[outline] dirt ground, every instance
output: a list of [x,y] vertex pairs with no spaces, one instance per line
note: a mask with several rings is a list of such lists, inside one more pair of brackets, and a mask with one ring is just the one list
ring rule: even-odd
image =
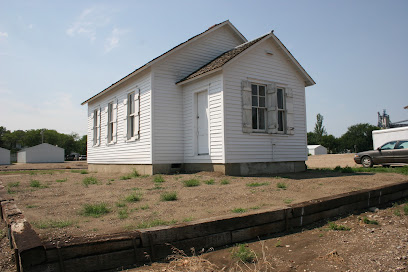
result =
[[309,169],[318,168],[333,168],[337,166],[346,167],[346,166],[353,167],[361,167],[361,164],[356,164],[353,159],[354,157],[354,153],[350,154],[334,154],[320,155],[308,156],[308,161],[307,159],[306,164]]
[[[136,272],[145,271],[155,272],[164,271],[170,272],[177,271],[250,271],[256,272],[265,271],[351,271],[355,272],[378,271],[408,271],[408,216],[403,213],[403,206],[408,207],[408,204],[402,204],[386,209],[382,209],[375,212],[368,212],[357,215],[353,215],[334,221],[338,225],[342,225],[351,229],[347,231],[331,230],[328,224],[312,227],[308,230],[255,242],[248,243],[247,248],[255,253],[257,260],[255,264],[244,264],[232,256],[235,247],[227,248],[204,254],[198,257],[184,257],[177,255],[178,260],[170,263],[155,263],[149,266],[128,270]],[[364,223],[364,218],[378,223],[378,225]]]
[[[255,210],[266,210],[321,197],[408,180],[407,176],[389,173],[358,173],[352,174],[318,171],[312,168],[332,168],[336,166],[354,166],[353,154],[331,155],[310,156],[308,162],[309,172],[266,177],[235,177],[206,172],[194,174],[162,175],[162,182],[158,182],[158,176],[146,176],[123,179],[124,175],[112,174],[89,173],[85,170],[64,168],[67,164],[49,167],[50,170],[28,171],[0,171],[0,182],[4,187],[3,192],[16,200],[18,205],[43,240],[53,242],[60,240],[68,241],[73,237],[92,237],[97,235],[144,228],[153,225],[173,224],[220,215],[224,215]],[[364,225],[354,216],[338,221],[352,228],[348,232],[330,231],[320,228],[280,237],[263,241],[267,261],[272,265],[270,270],[251,270],[255,271],[333,271],[396,271],[403,266],[402,271],[408,271],[407,264],[408,246],[407,215],[393,216],[395,207],[369,215],[380,223],[380,226]],[[235,261],[231,259],[231,248],[204,255],[218,268],[211,271],[228,271],[235,267]],[[110,212],[97,218],[83,215],[84,204],[92,204],[104,202]],[[5,249],[7,242],[5,237],[1,240],[0,271],[13,271],[11,260],[11,253]],[[154,271],[182,271],[181,267],[171,270],[167,264],[155,264],[144,269]],[[177,201],[161,201],[161,195],[165,192],[177,192]],[[259,242],[249,244],[261,260],[262,248]],[[184,181],[195,179],[199,181],[199,187],[184,187]],[[92,178],[96,178],[96,184],[84,185],[83,180]],[[139,201],[127,201],[131,195],[140,197]],[[0,229],[0,237],[4,236],[4,229]],[[237,271],[251,271],[248,267]]]

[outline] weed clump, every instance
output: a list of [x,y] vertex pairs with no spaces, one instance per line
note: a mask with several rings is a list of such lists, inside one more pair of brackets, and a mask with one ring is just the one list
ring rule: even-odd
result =
[[33,225],[37,228],[42,229],[59,228],[57,229],[62,228],[69,227],[69,226],[73,225],[73,221],[69,220],[50,220],[46,221],[43,221],[33,222]]
[[235,213],[243,213],[247,212],[247,209],[241,208],[236,208],[232,209],[232,212]]
[[257,182],[254,182],[250,183],[245,184],[249,187],[257,187],[269,185],[269,182],[265,182],[261,183]]
[[348,227],[343,225],[339,225],[334,222],[330,222],[328,223],[329,229],[339,231],[348,231],[351,229]]
[[96,177],[85,177],[82,181],[83,185],[86,187],[87,187],[92,184],[98,184],[98,181]]
[[37,188],[48,188],[48,186],[46,185],[41,184],[41,182],[37,180],[31,180],[30,183],[30,187]]
[[200,185],[200,181],[196,179],[191,179],[189,180],[184,180],[183,182],[185,187],[193,187],[198,186]]
[[166,192],[162,193],[160,197],[162,201],[176,201],[178,199],[177,194],[177,192]]
[[280,189],[286,190],[287,189],[287,185],[283,182],[279,182],[278,184],[277,182],[277,188]]
[[125,197],[125,201],[130,202],[137,202],[141,200],[142,198],[142,194],[140,193],[133,193]]
[[110,212],[110,210],[107,206],[107,204],[102,202],[103,203],[90,204],[86,204],[83,206],[82,215],[92,217],[98,218],[99,217]]
[[236,259],[238,259],[244,263],[250,263],[255,261],[256,260],[256,256],[254,252],[253,251],[249,249],[247,244],[240,244],[236,245],[232,250],[232,257]]
[[155,175],[153,179],[154,182],[157,183],[161,183],[165,182],[164,177],[163,179],[162,175]]
[[222,185],[226,185],[231,183],[230,182],[228,179],[224,179],[220,181],[221,186]]

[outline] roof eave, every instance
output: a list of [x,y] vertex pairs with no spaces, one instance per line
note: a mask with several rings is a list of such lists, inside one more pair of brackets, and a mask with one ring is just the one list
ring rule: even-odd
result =
[[147,63],[126,76],[100,92],[80,104],[83,105],[92,101],[106,93],[112,89],[130,79],[147,68],[153,65],[164,58],[173,53],[181,49],[192,42],[200,38],[204,35],[208,35],[210,33],[215,31],[215,30],[227,25],[245,42],[247,42],[247,40],[232,24],[229,20],[227,20],[211,28],[180,44],[167,51],[161,55],[155,58]]
[[287,48],[284,45],[273,33],[271,33],[272,34],[271,36],[280,47],[287,55],[289,58],[295,65],[304,77],[306,79],[305,81],[305,85],[306,87],[311,86],[316,84],[316,83],[312,78],[300,64]]

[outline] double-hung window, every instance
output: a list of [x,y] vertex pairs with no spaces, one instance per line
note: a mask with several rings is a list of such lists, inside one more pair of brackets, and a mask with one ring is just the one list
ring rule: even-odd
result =
[[266,127],[266,86],[264,85],[251,84],[252,100],[252,129],[261,131],[265,131]]
[[128,122],[127,127],[127,137],[128,139],[132,139],[135,135],[136,122],[136,118],[135,117],[137,113],[136,114],[135,107],[135,93],[133,92],[129,94],[128,93],[128,97],[127,122]]
[[93,113],[93,144],[94,146],[98,144],[98,135],[99,137],[98,132],[98,117],[99,119],[98,113],[98,109],[95,109]]
[[293,92],[291,88],[287,87],[277,86],[278,84],[274,82],[266,83],[265,84],[243,80],[242,83],[242,127],[244,133],[260,133],[277,134],[294,135],[295,131],[294,124],[294,115]]
[[107,130],[108,143],[109,143],[113,142],[113,138],[114,124],[114,115],[113,111],[114,107],[113,106],[113,102],[112,102],[108,104],[107,124],[108,132]]

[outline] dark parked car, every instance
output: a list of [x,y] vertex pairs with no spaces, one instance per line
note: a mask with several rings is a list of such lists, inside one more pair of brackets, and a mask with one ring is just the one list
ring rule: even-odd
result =
[[408,140],[400,140],[388,142],[383,145],[375,150],[368,151],[357,153],[354,158],[354,161],[358,164],[362,164],[365,168],[371,167],[378,164],[384,165],[397,164],[401,163],[408,164]]
[[78,160],[82,161],[83,160],[87,161],[85,160],[87,160],[87,156],[85,155],[80,155]]

